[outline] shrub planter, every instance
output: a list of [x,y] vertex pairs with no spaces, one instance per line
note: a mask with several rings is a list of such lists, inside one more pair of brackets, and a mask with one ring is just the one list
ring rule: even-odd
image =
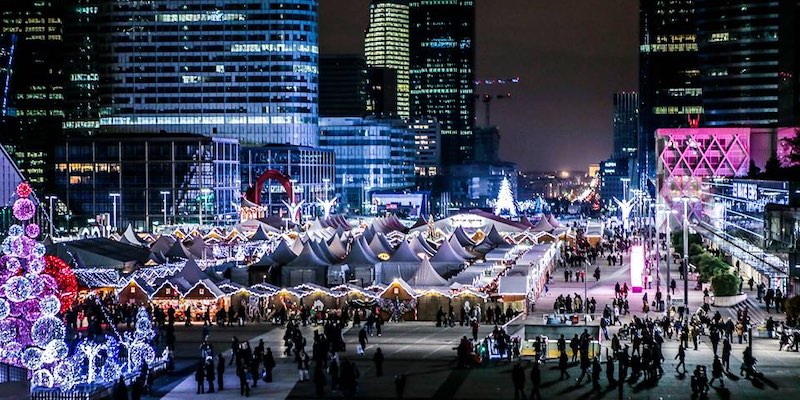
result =
[[731,307],[740,303],[747,299],[747,294],[740,294],[732,296],[714,296],[712,304],[717,307]]

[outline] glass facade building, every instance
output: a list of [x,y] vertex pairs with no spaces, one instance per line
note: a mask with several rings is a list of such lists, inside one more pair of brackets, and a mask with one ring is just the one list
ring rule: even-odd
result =
[[441,130],[440,125],[436,120],[430,119],[416,119],[408,122],[408,129],[412,131],[414,135],[416,154],[414,165],[415,174],[419,177],[432,177],[441,174],[441,150],[440,146],[441,136]]
[[51,190],[53,153],[56,144],[62,137],[61,128],[64,117],[63,76],[63,25],[60,1],[50,0],[4,2],[0,15],[0,60],[2,64],[2,103],[3,116],[0,127],[0,139],[23,174],[38,192]]
[[323,118],[320,122],[320,147],[331,150],[335,153],[336,163],[336,180],[342,205],[346,211],[357,213],[366,213],[369,205],[370,193],[378,191],[408,189],[414,186],[415,140],[414,132],[408,129],[407,123],[401,120],[393,120],[366,118]]
[[64,90],[64,96],[65,116],[63,124],[63,129],[65,136],[89,136],[97,134],[100,128],[100,104],[99,91],[100,77],[98,67],[98,55],[99,35],[98,22],[99,0],[69,0],[69,6],[64,8],[65,79]]
[[[57,148],[55,171],[57,184],[63,191],[59,196],[72,214],[70,218],[76,226],[84,226],[98,215],[108,214],[119,228],[131,224],[134,228],[149,230],[158,225],[169,224],[197,223],[221,225],[239,222],[234,206],[240,199],[239,146],[235,139],[214,138],[191,134],[139,134],[134,142],[129,136],[102,135],[94,137],[81,137],[69,138],[64,146]],[[113,215],[115,201],[117,209],[116,216]],[[111,194],[120,194],[116,200]],[[164,206],[166,202],[166,222]]]
[[696,0],[696,12],[701,75],[706,126],[774,126],[778,121],[779,45],[780,2],[763,0],[754,1],[708,0]]
[[637,154],[637,144],[639,128],[639,97],[637,92],[622,92],[614,94],[613,99],[614,108],[613,123],[614,136],[613,139],[613,158],[635,158]]
[[637,187],[641,186],[638,181],[655,176],[655,133],[657,129],[685,127],[689,125],[686,116],[702,114],[703,108],[698,59],[698,43],[695,21],[695,0],[640,0],[639,92],[640,104],[640,125],[638,144],[638,179],[632,183]]
[[101,84],[101,125],[103,130],[128,133],[165,131],[169,133],[181,132],[239,139],[242,144],[285,144],[312,146],[317,144],[318,118],[318,2],[314,0],[243,0],[234,2],[213,0],[143,1],[112,0],[101,2],[99,23],[103,38],[102,55],[99,61]]
[[367,69],[365,60],[362,55],[324,55],[320,57],[319,110],[321,117],[359,117],[365,114],[367,106]]
[[396,116],[402,118],[408,118],[410,114],[409,105],[410,84],[409,79],[410,58],[409,49],[409,0],[372,0],[370,4],[370,21],[365,37],[365,53],[367,64],[370,68],[384,68],[394,71],[396,75],[396,104]]
[[475,42],[475,6],[473,0],[411,0],[410,5],[410,47],[411,117],[416,118],[435,118],[441,125],[441,147],[442,163],[445,168],[474,160],[474,137],[473,128],[475,115],[474,92]]
[[[335,196],[334,187],[334,158],[334,152],[330,150],[300,146],[282,145],[269,145],[254,147],[242,147],[241,154],[242,192],[254,185],[259,176],[269,170],[277,170],[291,178],[296,201],[305,201],[303,208],[303,215],[317,215],[316,200],[326,197],[331,198]],[[260,198],[262,205],[269,205],[270,215],[276,215],[287,210],[281,201],[288,201],[288,197],[282,185],[275,181],[269,179],[264,185]]]

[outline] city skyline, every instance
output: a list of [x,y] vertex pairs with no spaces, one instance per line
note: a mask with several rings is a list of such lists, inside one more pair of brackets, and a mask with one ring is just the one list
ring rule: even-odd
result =
[[[588,165],[607,158],[613,147],[613,92],[636,91],[638,86],[638,1],[586,1],[578,3],[556,4],[510,0],[497,3],[476,2],[476,79],[520,77],[522,81],[512,87],[488,88],[491,93],[512,92],[511,100],[493,104],[492,120],[500,129],[501,140],[500,151],[501,158],[518,163],[520,170],[584,170]],[[369,22],[369,0],[331,0],[320,3],[320,54],[341,53],[357,53],[363,50],[364,32]],[[555,149],[567,149],[577,142],[585,144],[586,151],[576,154],[561,152]],[[484,121],[484,110],[476,106],[476,121]],[[554,149],[542,153],[541,148]]]

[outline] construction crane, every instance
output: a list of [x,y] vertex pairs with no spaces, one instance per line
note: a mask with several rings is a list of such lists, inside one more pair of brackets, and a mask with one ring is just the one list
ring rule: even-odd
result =
[[[512,93],[508,92],[504,94],[496,94],[484,93],[475,95],[476,101],[479,100],[484,103],[485,109],[485,123],[487,127],[491,125],[491,103],[495,100],[509,99]],[[487,79],[474,81],[475,86],[494,85],[501,85],[516,84],[520,82],[519,76],[514,78]]]

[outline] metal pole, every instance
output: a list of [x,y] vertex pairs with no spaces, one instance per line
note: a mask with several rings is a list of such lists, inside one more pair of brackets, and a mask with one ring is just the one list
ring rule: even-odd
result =
[[166,227],[167,223],[167,196],[170,192],[164,191],[159,192],[161,193],[163,200],[163,214],[164,224]]
[[54,235],[54,230],[53,209],[53,204],[54,196],[48,196],[49,204],[49,209],[50,229],[50,237],[52,238]]
[[684,230],[683,235],[684,271],[684,306],[685,312],[688,312],[688,284],[689,262],[688,235],[688,210],[689,198],[682,198],[683,204],[683,225]]

